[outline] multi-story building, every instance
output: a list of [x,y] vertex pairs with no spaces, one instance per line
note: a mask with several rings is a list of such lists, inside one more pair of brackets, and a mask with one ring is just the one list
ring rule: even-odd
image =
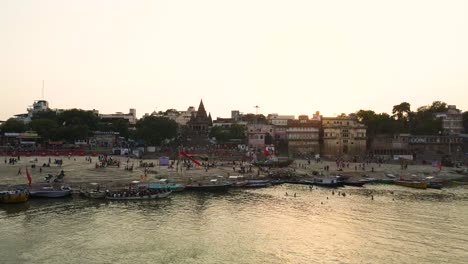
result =
[[268,124],[270,124],[274,126],[275,141],[286,141],[287,139],[287,133],[288,121],[290,120],[294,120],[295,116],[293,115],[279,115],[275,113],[274,114],[270,114],[267,116],[267,120]]
[[320,129],[320,121],[314,120],[309,119],[307,115],[302,115],[296,120],[288,120],[286,132],[288,144],[288,152],[290,156],[312,155],[320,153],[319,135]]
[[110,120],[108,121],[119,119],[127,120],[130,125],[135,125],[137,121],[136,113],[136,109],[131,108],[128,113],[117,112],[113,114],[98,114],[99,118],[102,120]]
[[322,117],[323,137],[323,142],[322,155],[329,157],[356,156],[366,154],[366,127],[362,124],[360,124],[354,116],[347,116],[343,117]]
[[463,119],[462,115],[461,110],[457,109],[455,105],[448,105],[448,108],[446,112],[439,113],[435,114],[436,119],[437,118],[441,118],[442,120],[442,126],[444,130],[445,133],[451,135],[455,134],[459,134],[463,132]]
[[271,144],[273,142],[268,142],[268,137],[272,141],[274,137],[274,132],[273,125],[259,124],[249,124],[251,125],[247,125],[247,132],[248,144],[249,148],[254,149],[262,149],[267,145]]

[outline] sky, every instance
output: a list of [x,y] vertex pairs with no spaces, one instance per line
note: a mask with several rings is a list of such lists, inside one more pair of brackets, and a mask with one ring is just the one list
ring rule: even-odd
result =
[[[229,117],[232,109],[254,114],[257,106],[260,114],[278,113],[288,115],[312,114],[319,110],[324,116],[355,112],[362,109],[391,113],[393,106],[406,101],[412,105],[412,110],[437,100],[453,104],[464,111],[468,111],[468,0],[394,0],[390,1],[368,0],[303,0],[238,0],[234,1],[220,0],[133,0],[129,1],[109,0],[0,0],[0,120],[5,120],[15,114],[24,113],[34,100],[46,99],[52,108],[98,109],[102,113],[126,112],[135,107],[139,117],[146,113],[170,109],[185,110],[190,106],[198,107],[201,98],[206,109],[214,117]],[[43,79],[45,88],[42,96]]]

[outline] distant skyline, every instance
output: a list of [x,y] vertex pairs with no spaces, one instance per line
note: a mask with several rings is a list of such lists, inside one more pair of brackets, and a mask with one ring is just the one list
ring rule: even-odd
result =
[[0,30],[2,37],[0,44],[0,120],[5,120],[17,114],[26,112],[26,107],[41,98],[42,79],[45,81],[45,100],[49,101],[51,108],[79,108],[87,110],[97,109],[102,113],[128,112],[129,108],[136,108],[138,118],[144,114],[169,109],[185,110],[190,106],[198,107],[201,98],[212,117],[229,117],[232,109],[247,113],[255,113],[255,105],[260,106],[259,113],[266,115],[272,113],[310,116],[318,110],[326,117],[365,109],[390,113],[393,106],[405,101],[410,103],[413,110],[437,100],[452,104],[464,111],[468,111],[468,1],[403,0],[387,1],[367,0],[345,1],[276,1],[266,0],[212,1],[200,0],[148,1],[84,0],[79,1],[47,0],[38,1],[26,0],[18,1],[0,0]]

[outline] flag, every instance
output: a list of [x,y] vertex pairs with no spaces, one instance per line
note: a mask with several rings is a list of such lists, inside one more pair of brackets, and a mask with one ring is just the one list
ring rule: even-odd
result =
[[201,166],[201,163],[191,157],[184,152],[179,152],[180,154],[181,155],[189,159],[194,163],[200,166]]
[[29,172],[27,166],[26,169],[26,175],[28,180],[29,186],[31,186],[32,180],[32,179]]

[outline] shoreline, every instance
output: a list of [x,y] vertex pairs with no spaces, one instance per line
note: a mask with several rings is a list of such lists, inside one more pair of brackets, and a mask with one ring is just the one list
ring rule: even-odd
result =
[[[62,169],[65,175],[62,183],[70,185],[82,185],[93,182],[114,185],[128,184],[133,181],[141,181],[153,184],[161,179],[166,179],[170,182],[186,184],[189,180],[200,181],[219,176],[227,177],[234,175],[244,175],[246,179],[265,178],[279,178],[268,176],[268,170],[260,170],[253,165],[251,173],[240,173],[240,165],[237,161],[233,169],[233,162],[217,162],[217,166],[207,170],[200,166],[193,166],[189,170],[175,167],[171,169],[167,166],[158,166],[158,159],[137,159],[120,156],[108,156],[120,162],[120,167],[112,166],[96,168],[97,157],[91,157],[91,162],[87,161],[87,156],[53,156],[49,157],[39,156],[21,157],[15,165],[8,164],[9,157],[4,156],[0,161],[0,185],[14,185],[27,184],[26,166],[29,170],[33,183],[45,182],[45,177],[49,174],[58,175]],[[309,165],[308,160],[296,160],[287,168],[282,169],[294,173],[296,178],[316,178],[340,175],[348,175],[357,180],[366,177],[380,179],[385,178],[388,173],[397,177],[400,176],[406,179],[421,179],[428,176],[432,176],[434,180],[450,180],[463,179],[464,175],[454,173],[455,168],[443,168],[439,173],[438,168],[428,165],[411,165],[403,171],[400,165],[394,164],[378,164],[372,163],[365,166],[365,171],[358,167],[358,163],[351,163],[342,170],[338,170],[335,161],[323,161],[317,162],[311,161]],[[140,161],[154,164],[154,167],[146,167],[148,172],[145,178],[145,167],[139,167]],[[124,170],[126,165],[133,166],[133,171]],[[62,160],[62,165],[54,164],[54,160]],[[49,162],[50,157],[50,168],[41,166]],[[248,172],[249,163],[243,162]],[[330,170],[324,170],[324,166],[329,166]],[[314,170],[319,175],[313,175]]]

